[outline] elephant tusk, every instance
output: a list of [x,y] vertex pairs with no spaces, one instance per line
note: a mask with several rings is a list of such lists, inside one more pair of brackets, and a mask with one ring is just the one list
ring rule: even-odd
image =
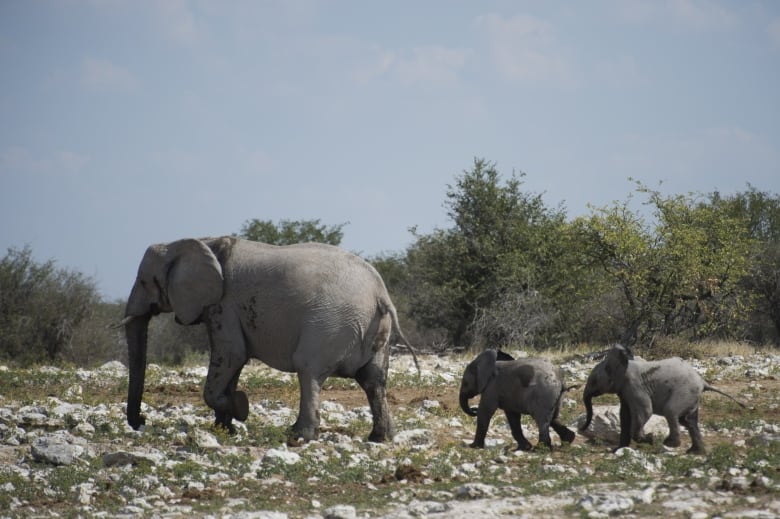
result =
[[130,315],[116,323],[110,324],[106,328],[113,329],[118,329],[126,325],[130,322],[136,318],[136,316]]

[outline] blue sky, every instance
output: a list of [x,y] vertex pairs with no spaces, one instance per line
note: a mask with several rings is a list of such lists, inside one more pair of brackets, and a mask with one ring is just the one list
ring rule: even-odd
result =
[[428,1],[268,1],[4,0],[0,6],[0,249],[31,247],[37,260],[55,259],[59,267],[77,269],[94,278],[107,299],[127,297],[146,245],[180,238],[236,233],[247,219],[319,219],[330,225],[348,222],[342,246],[366,256],[405,249],[413,240],[409,227],[425,232],[450,226],[443,204],[448,185],[479,156],[495,162],[504,176],[524,171],[524,190],[542,194],[549,208],[562,204],[570,218],[588,213],[587,203],[599,206],[627,198],[634,188],[629,176],[667,193],[744,191],[749,183],[762,191],[780,193],[780,1],[635,0],[551,2],[434,0]]

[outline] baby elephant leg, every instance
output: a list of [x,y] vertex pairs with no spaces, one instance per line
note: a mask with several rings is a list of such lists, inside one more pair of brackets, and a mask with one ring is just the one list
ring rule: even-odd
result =
[[652,435],[646,434],[644,432],[644,426],[650,418],[652,414],[652,409],[649,404],[646,406],[638,406],[635,416],[632,417],[631,424],[631,438],[638,442],[643,442],[652,443]]
[[518,445],[517,451],[518,450],[528,451],[532,449],[532,445],[530,443],[524,436],[521,425],[521,414],[508,411],[505,411],[507,421],[510,426],[512,434]]
[[496,407],[484,404],[485,400],[483,399],[480,403],[477,416],[477,426],[474,440],[470,445],[471,448],[484,448],[486,435]]
[[554,430],[559,436],[563,442],[569,443],[573,442],[576,436],[574,432],[559,422],[558,417],[551,422],[551,425]]
[[665,415],[668,424],[669,430],[669,434],[664,441],[664,445],[668,447],[679,447],[681,443],[680,437],[679,424],[679,419],[676,413],[668,412]]
[[706,451],[702,435],[699,429],[698,422],[698,407],[692,411],[681,417],[680,416],[680,421],[684,427],[688,430],[691,438],[692,444],[687,453],[705,453]]

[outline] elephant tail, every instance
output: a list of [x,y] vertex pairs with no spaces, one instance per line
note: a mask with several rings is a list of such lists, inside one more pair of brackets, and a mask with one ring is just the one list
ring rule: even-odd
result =
[[388,301],[386,302],[382,302],[381,306],[384,311],[390,314],[392,323],[392,333],[396,336],[397,340],[407,348],[411,354],[419,377],[421,372],[415,350],[403,333],[400,326],[396,310],[393,304]]
[[703,391],[709,391],[717,393],[727,397],[742,407],[742,408],[747,409],[747,405],[741,402],[731,395],[716,388],[705,381],[703,387]]
[[567,386],[562,382],[561,382],[559,391],[554,405],[550,412],[549,421],[546,423],[550,424],[557,419],[560,411],[560,407],[562,402],[563,396],[568,390]]

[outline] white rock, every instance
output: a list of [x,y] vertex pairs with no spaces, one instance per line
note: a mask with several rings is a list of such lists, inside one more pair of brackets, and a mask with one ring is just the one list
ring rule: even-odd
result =
[[118,361],[109,361],[99,367],[96,371],[104,376],[119,377],[123,377],[127,376],[128,371],[124,364]]
[[90,423],[86,422],[81,422],[75,426],[72,430],[73,432],[83,436],[92,436],[95,432],[95,428]]
[[496,494],[496,488],[490,485],[476,482],[471,482],[460,486],[455,491],[456,498],[465,499],[480,499],[493,496]]
[[96,488],[94,484],[90,482],[86,482],[75,486],[76,500],[79,504],[84,505],[88,505],[91,503],[92,497],[96,490]]
[[595,512],[594,517],[622,515],[634,509],[634,502],[631,498],[618,494],[614,495],[598,494],[583,497],[578,503],[580,507],[587,512],[591,513]]
[[336,505],[325,510],[323,514],[323,519],[354,519],[357,517],[357,513],[355,507],[350,505]]
[[79,443],[86,443],[83,439],[77,438],[63,431],[52,434],[47,434],[37,438],[32,442],[31,451],[32,456],[35,460],[56,465],[70,465],[80,456],[85,452],[85,446]]
[[263,458],[263,463],[272,462],[280,462],[289,465],[297,464],[301,459],[300,455],[290,451],[278,449],[269,449],[265,454]]
[[206,449],[216,448],[220,447],[219,441],[217,440],[216,436],[208,432],[201,429],[194,429],[191,433],[191,439],[198,447]]
[[401,445],[428,445],[433,443],[433,435],[431,431],[426,429],[413,429],[397,432],[393,440],[394,444]]
[[[614,444],[619,442],[620,434],[620,429],[619,406],[593,406],[593,416],[592,421],[588,428],[580,433],[584,436],[591,439],[599,439]],[[661,416],[653,415],[645,425],[643,430],[645,434],[652,434],[655,441],[663,440],[669,433],[668,425],[665,419]],[[578,428],[585,420],[585,415],[581,414],[571,426]]]

